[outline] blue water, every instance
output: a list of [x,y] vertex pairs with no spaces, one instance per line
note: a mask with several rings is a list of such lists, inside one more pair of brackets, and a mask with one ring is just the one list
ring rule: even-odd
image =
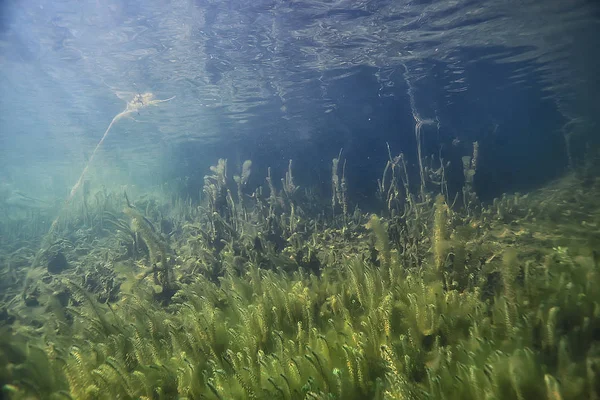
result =
[[[438,155],[458,166],[474,140],[480,143],[481,159],[476,186],[481,197],[488,200],[502,193],[527,189],[556,177],[569,167],[563,129],[575,133],[571,147],[573,163],[582,158],[588,142],[596,146],[598,68],[597,47],[598,9],[592,0],[565,3],[557,1],[499,2],[488,1],[430,2],[349,1],[323,2],[232,1],[226,2],[126,2],[12,1],[2,3],[0,125],[3,182],[43,197],[61,196],[70,188],[108,123],[137,92],[152,91],[158,98],[177,97],[170,104],[140,111],[112,133],[98,162],[107,182],[130,184],[130,175],[149,185],[201,173],[219,156],[241,160],[251,157],[260,171],[271,165],[276,170],[293,158],[304,181],[319,184],[340,148],[345,148],[350,186],[366,203],[387,155],[386,142],[395,153],[403,152],[415,163],[414,121],[407,90],[413,84],[416,111],[437,123],[425,126],[422,140],[424,155]],[[41,180],[53,189],[25,187]]]

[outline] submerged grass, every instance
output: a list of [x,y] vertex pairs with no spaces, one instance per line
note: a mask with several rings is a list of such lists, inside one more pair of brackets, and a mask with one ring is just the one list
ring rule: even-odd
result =
[[330,217],[310,213],[312,198],[293,184],[291,163],[281,190],[268,178],[269,193],[244,196],[240,176],[249,177],[250,162],[233,183],[228,180],[226,161],[222,159],[205,180],[206,203],[201,206],[181,201],[169,204],[143,199],[119,212],[117,205],[86,208],[86,217],[64,221],[63,240],[54,244],[51,252],[64,254],[64,270],[28,269],[23,260],[32,260],[35,250],[13,251],[2,256],[12,264],[10,285],[25,284],[21,292],[3,302],[0,344],[0,382],[7,397],[17,399],[385,399],[597,399],[600,395],[600,315],[600,275],[596,250],[600,241],[600,209],[596,201],[600,184],[585,188],[572,176],[529,196],[508,195],[486,208],[452,209],[443,195],[412,196],[392,178],[381,216],[348,212],[347,206]]

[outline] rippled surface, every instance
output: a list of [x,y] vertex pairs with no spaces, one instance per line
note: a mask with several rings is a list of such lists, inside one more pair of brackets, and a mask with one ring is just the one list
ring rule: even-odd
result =
[[[16,1],[4,6],[4,24],[0,35],[1,129],[21,136],[45,126],[39,138],[52,137],[61,145],[51,151],[70,153],[97,140],[113,115],[121,111],[135,92],[151,91],[159,98],[177,96],[172,102],[137,116],[116,136],[137,135],[136,145],[148,149],[152,144],[188,140],[215,140],[258,130],[275,130],[282,124],[308,125],[312,117],[336,110],[338,98],[329,92],[332,84],[347,79],[366,66],[377,82],[380,96],[398,96],[397,81],[407,80],[414,84],[428,81],[432,63],[441,64],[446,98],[471,89],[465,66],[482,59],[519,65],[512,70],[512,81],[518,84],[533,74],[539,75],[550,95],[566,108],[578,84],[586,81],[573,60],[583,33],[596,28],[591,1],[474,1],[464,0],[442,1],[179,1]],[[310,126],[297,131],[310,136]]]

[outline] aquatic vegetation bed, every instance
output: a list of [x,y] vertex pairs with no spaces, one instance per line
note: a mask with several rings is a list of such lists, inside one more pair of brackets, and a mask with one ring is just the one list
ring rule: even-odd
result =
[[585,188],[572,176],[530,195],[507,195],[488,207],[478,206],[467,185],[462,207],[451,206],[444,191],[413,196],[402,185],[402,158],[391,158],[380,185],[383,208],[381,216],[349,211],[341,153],[332,165],[332,198],[327,217],[313,210],[325,207],[294,183],[291,161],[279,190],[268,172],[266,194],[259,188],[250,196],[243,195],[252,164],[245,163],[239,174],[229,180],[225,160],[220,160],[205,179],[205,202],[200,206],[177,199],[167,203],[150,198],[131,203],[128,198],[104,194],[106,200],[73,212],[53,232],[52,244],[36,256],[34,250],[6,253],[3,259],[19,263],[10,272],[23,289],[15,298],[4,298],[0,343],[0,382],[7,397],[17,399],[264,399],[597,399],[600,395],[600,274],[596,249],[600,243],[600,209],[596,201],[600,184]]

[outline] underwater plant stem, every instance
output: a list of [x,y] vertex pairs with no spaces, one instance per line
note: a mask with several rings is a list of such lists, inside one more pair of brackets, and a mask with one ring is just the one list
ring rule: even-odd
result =
[[[127,109],[126,110],[118,114],[114,117],[98,143],[94,149],[79,178],[75,185],[72,188],[68,197],[65,201],[64,208],[66,208],[71,202],[78,190],[81,186],[89,168],[94,159],[97,152],[102,145],[106,138],[110,130],[115,123],[116,122],[127,115],[135,111]],[[55,230],[59,220],[60,214],[54,219],[52,224],[48,233],[51,234]]]
[[[114,117],[107,128],[99,142],[98,142],[84,168],[78,180],[71,190],[69,195],[64,204],[63,211],[70,204],[83,182],[88,170],[94,159],[96,154],[102,145],[111,129],[115,123],[124,117],[145,107],[150,105],[154,105],[172,100],[176,97],[174,96],[165,100],[155,99],[152,93],[136,94],[133,99],[127,103],[126,109]],[[59,213],[53,222],[49,230],[47,237],[56,229],[61,214]]]
[[424,125],[432,124],[435,122],[431,119],[423,119],[419,113],[417,108],[415,95],[415,91],[409,76],[409,70],[406,64],[402,64],[405,70],[403,76],[407,86],[407,93],[409,97],[410,106],[413,118],[415,122],[415,137],[417,148],[417,153],[420,176],[420,192],[421,200],[425,200],[426,196],[425,183],[425,172],[423,164],[422,149],[422,139],[421,130]]
[[95,157],[95,156],[99,149],[101,147],[114,123],[125,116],[131,113],[133,111],[127,111],[127,110],[120,113],[114,117],[105,132],[101,139],[96,146],[93,151],[78,180],[71,190],[70,194],[66,201],[66,205],[68,205],[75,195],[82,184],[85,177],[89,168]]

